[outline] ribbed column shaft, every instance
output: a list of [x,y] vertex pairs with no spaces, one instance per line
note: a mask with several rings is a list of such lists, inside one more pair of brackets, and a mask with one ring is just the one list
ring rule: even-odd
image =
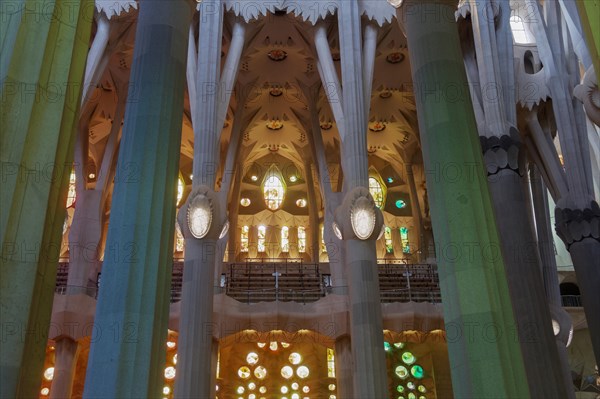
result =
[[[38,390],[45,354],[65,212],[66,191],[71,169],[75,131],[86,57],[91,29],[93,6],[91,1],[52,0],[44,2],[43,8],[38,0],[16,1],[0,4],[3,21],[1,31],[3,46],[1,56],[0,156],[2,174],[0,196],[0,242],[1,246],[0,279],[0,321],[3,327],[2,352],[0,363],[0,397],[38,398]],[[22,13],[11,14],[9,7],[27,7]]]
[[196,111],[197,117],[194,128],[194,135],[193,186],[205,185],[214,189],[219,160],[219,147],[222,125],[218,127],[218,98],[220,90],[222,32],[223,20],[223,5],[221,0],[206,0],[200,3],[200,9],[198,49],[198,67],[196,79]]
[[[402,21],[406,30],[415,94],[434,233],[438,250],[438,262],[447,334],[453,337],[448,342],[451,363],[454,394],[458,398],[530,397],[520,347],[513,337],[515,320],[512,309],[496,225],[486,179],[473,109],[468,92],[448,102],[445,96],[448,90],[468,86],[454,14],[456,1],[405,2],[398,14],[398,20]],[[452,175],[448,171],[448,167],[454,168]]]
[[213,354],[213,316],[215,261],[217,250],[217,239],[204,238],[200,240],[193,238],[186,238],[186,248],[179,330],[178,370],[174,394],[174,398],[214,398],[214,381],[212,360]]
[[339,337],[335,342],[335,350],[334,355],[336,376],[337,396],[341,399],[352,399],[357,397],[353,393],[353,362],[351,348],[351,342],[348,336]]
[[56,340],[55,345],[55,355],[54,376],[52,382],[50,393],[50,399],[66,399],[70,398],[74,381],[77,361],[80,347],[78,342],[68,337],[63,337]]
[[161,396],[168,322],[175,216],[176,188],[180,151],[188,30],[193,6],[186,0],[146,1],[140,3],[131,76],[131,86],[120,148],[102,276],[102,287],[99,294],[84,393],[84,398],[155,397]]
[[417,254],[419,262],[423,262],[427,255],[427,247],[425,238],[423,222],[420,204],[416,187],[412,165],[411,163],[405,164],[407,178],[409,186],[410,203],[413,220],[417,233],[418,237],[414,246],[412,247],[418,250]]

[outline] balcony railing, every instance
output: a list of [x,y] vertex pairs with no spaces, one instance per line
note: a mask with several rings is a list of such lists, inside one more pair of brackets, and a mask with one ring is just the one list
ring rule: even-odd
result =
[[[319,264],[305,263],[300,259],[253,259],[245,262],[229,264],[227,273],[222,275],[220,287],[216,287],[215,293],[224,292],[229,296],[243,303],[269,302],[271,301],[307,303],[316,301],[328,294],[347,292],[347,287],[339,287],[331,286],[330,276],[321,273]],[[385,303],[398,302],[420,302],[441,303],[441,297],[436,265],[426,264],[411,264],[403,260],[378,259],[381,302]],[[97,297],[97,287],[82,287],[68,286],[67,281],[69,262],[60,262],[55,293],[64,295],[82,293],[92,297]],[[184,262],[175,260],[172,265],[171,303],[181,301]],[[563,306],[581,306],[578,296],[576,300],[577,305],[566,305],[563,295]]]

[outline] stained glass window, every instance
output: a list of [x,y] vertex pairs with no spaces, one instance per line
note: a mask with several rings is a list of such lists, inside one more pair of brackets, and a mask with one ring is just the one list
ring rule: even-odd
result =
[[276,167],[272,167],[269,171],[264,181],[263,186],[263,191],[265,202],[268,208],[269,209],[274,211],[280,208],[282,204],[285,193],[285,187],[283,183],[283,179]]
[[74,170],[72,170],[70,176],[66,205],[66,208],[68,208],[75,205],[76,197],[76,175]]
[[369,190],[374,200],[376,206],[381,209],[384,205],[385,201],[385,196],[383,187],[381,183],[377,179],[373,177],[369,177]]
[[178,252],[183,252],[184,250],[184,238],[178,223],[176,223],[176,240],[175,245],[177,253]]
[[240,240],[241,252],[248,252],[249,237],[249,226],[243,226],[241,230],[241,238]]
[[322,225],[320,226],[321,242],[321,248],[320,252],[322,253],[326,253],[327,251],[324,235],[324,225]]
[[393,247],[392,235],[392,231],[390,227],[386,226],[384,230],[384,237],[385,243],[386,253],[391,254],[395,253],[394,252]]
[[285,253],[289,252],[289,227],[285,226],[283,226],[281,230],[281,251]]
[[183,196],[184,188],[184,183],[182,179],[180,178],[178,179],[177,188],[177,199],[176,204],[178,207]]
[[335,372],[335,361],[334,350],[329,348],[327,350],[327,357],[328,377],[330,378],[334,378],[336,377]]
[[408,236],[408,228],[404,227],[401,227],[400,230],[401,240],[403,253],[407,253],[406,254],[410,253],[410,246]]
[[305,253],[306,251],[306,231],[305,227],[299,225],[298,230],[298,249],[300,253]]
[[265,243],[266,245],[266,227],[261,225],[262,226],[258,226],[258,237],[257,244],[258,252],[265,252],[266,250]]

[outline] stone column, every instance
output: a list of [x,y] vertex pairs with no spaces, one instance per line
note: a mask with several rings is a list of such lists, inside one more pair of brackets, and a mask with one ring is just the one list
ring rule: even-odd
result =
[[80,347],[78,342],[68,337],[63,337],[56,340],[55,345],[55,357],[54,376],[52,382],[50,393],[50,399],[67,399],[71,397],[72,390],[75,374],[77,361]]
[[556,259],[555,254],[547,193],[547,189],[537,167],[532,163],[530,171],[530,181],[536,228],[538,248],[541,260],[541,267],[543,278],[543,285],[545,289],[545,293],[552,317],[559,327],[558,333],[554,331],[555,338],[559,359],[559,369],[562,374],[563,383],[566,389],[566,397],[571,399],[575,397],[567,350],[569,335],[573,328],[572,321],[569,315],[562,307]]
[[350,337],[346,336],[338,338],[335,342],[335,369],[336,375],[337,397],[341,399],[351,399],[355,398],[353,391],[353,359],[351,349],[351,342]]
[[131,77],[131,85],[120,147],[102,277],[102,288],[99,294],[84,393],[84,398],[155,397],[161,394],[168,323],[176,193],[181,135],[188,30],[193,5],[185,0],[141,2],[137,25],[136,38]]
[[498,228],[513,309],[518,328],[518,336],[524,358],[531,396],[535,398],[567,398],[567,391],[559,364],[559,358],[552,329],[552,322],[546,296],[542,284],[543,279],[539,263],[535,237],[529,222],[527,199],[524,192],[521,180],[525,170],[519,157],[520,145],[518,132],[513,128],[509,134],[498,137],[481,137],[482,147],[488,175],[488,181]]
[[318,213],[315,189],[315,185],[313,177],[311,164],[309,162],[305,162],[304,166],[305,174],[305,179],[307,186],[307,199],[309,215],[309,221],[310,231],[308,232],[309,240],[307,246],[313,263],[319,263],[320,246],[319,237],[319,228]]
[[581,293],[583,306],[597,364],[600,364],[600,334],[596,334],[600,329],[600,296],[597,292],[600,288],[600,270],[598,263],[600,256],[600,221],[600,207],[596,201],[590,200],[589,206],[583,209],[578,207],[566,197],[558,201],[555,211],[556,231],[567,247],[572,259]]
[[[213,335],[213,317],[215,258],[218,252],[217,241],[225,221],[218,221],[216,215],[220,215],[223,204],[219,203],[217,194],[206,186],[199,186],[193,190],[185,204],[181,208],[178,215],[178,220],[186,241],[186,247],[179,329],[178,371],[174,394],[174,398],[214,398]],[[192,230],[195,220],[206,222],[204,229]]]
[[[369,71],[374,58],[374,52],[370,52],[370,58],[363,59],[362,29],[358,1],[353,0],[339,2],[338,16],[342,77],[344,130],[342,142],[342,154],[344,171],[344,203],[336,210],[334,218],[342,233],[342,237],[345,242],[345,263],[349,286],[350,326],[352,355],[354,362],[354,394],[357,398],[368,399],[382,398],[388,395],[385,355],[383,349],[383,329],[375,241],[383,223],[381,212],[375,208],[368,190],[368,158],[366,149],[367,115],[366,99],[370,98],[370,84],[366,91],[363,82],[365,71]],[[353,210],[359,212],[363,211],[378,219],[376,230],[360,238],[356,235],[351,219]]]
[[[93,1],[50,0],[42,4],[35,0],[21,0],[2,3],[2,34],[0,109],[0,166],[2,171],[0,197],[0,303],[0,318],[3,328],[0,368],[0,397],[37,397],[45,354],[65,212],[66,193],[73,159],[73,146],[86,57],[90,37],[93,8]],[[26,7],[24,11],[10,10],[10,7]]]
[[411,204],[410,203],[414,224],[418,237],[414,246],[412,247],[418,250],[417,257],[418,261],[421,263],[425,262],[428,250],[425,236],[423,222],[420,205],[416,188],[412,164],[408,163],[405,166],[407,179],[408,181]]
[[[423,2],[408,0],[398,12],[398,21],[404,25],[407,36],[425,167],[427,171],[432,220],[438,253],[438,262],[447,334],[451,337],[448,344],[452,370],[454,397],[461,398],[529,397],[528,385],[520,347],[514,338],[515,317],[512,310],[506,275],[483,162],[471,100],[467,90],[449,100],[446,96],[451,90],[468,87],[455,17],[456,1],[443,0]],[[453,167],[460,178],[450,178],[446,173],[448,167]]]

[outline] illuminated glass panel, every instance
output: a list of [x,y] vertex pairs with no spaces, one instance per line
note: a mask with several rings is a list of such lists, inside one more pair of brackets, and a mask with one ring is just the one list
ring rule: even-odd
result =
[[265,252],[266,249],[265,245],[266,241],[266,227],[261,225],[262,226],[258,226],[258,237],[257,244],[258,252]]
[[298,230],[298,249],[300,253],[305,253],[306,251],[306,231],[305,227],[299,225]]
[[281,230],[281,251],[285,253],[289,252],[289,227],[285,226],[283,226]]
[[524,21],[520,16],[516,15],[512,15],[510,18],[510,24],[513,36],[515,43],[519,44],[523,44],[534,43],[535,41],[533,37],[526,27]]
[[400,230],[401,239],[402,247],[402,251],[407,254],[410,253],[410,246],[408,236],[408,228],[404,227],[401,227]]
[[267,208],[274,211],[280,208],[282,204],[285,193],[285,189],[280,173],[275,169],[271,169],[269,174],[264,181],[263,186],[263,193],[265,201]]
[[185,247],[184,242],[184,238],[178,223],[176,223],[176,236],[175,247],[177,252],[183,252]]
[[384,190],[382,185],[377,179],[373,177],[369,177],[369,190],[374,200],[376,206],[381,209],[384,205],[385,199]]
[[248,252],[249,236],[249,226],[243,226],[241,230],[241,238],[240,240],[241,252]]
[[67,208],[74,206],[76,199],[76,175],[74,170],[72,171],[71,171],[67,196],[66,207]]
[[385,243],[386,253],[391,254],[395,253],[394,252],[393,247],[392,235],[392,231],[390,227],[386,226],[384,230],[384,237]]
[[327,252],[325,240],[324,235],[324,225],[321,225],[320,227],[321,243],[321,247],[320,251],[321,253],[325,253]]
[[336,377],[335,372],[335,361],[334,350],[329,348],[327,350],[327,359],[328,377],[330,378],[334,378]]
[[178,179],[177,188],[177,200],[176,204],[178,207],[183,196],[184,188],[184,183],[182,179],[180,178]]

